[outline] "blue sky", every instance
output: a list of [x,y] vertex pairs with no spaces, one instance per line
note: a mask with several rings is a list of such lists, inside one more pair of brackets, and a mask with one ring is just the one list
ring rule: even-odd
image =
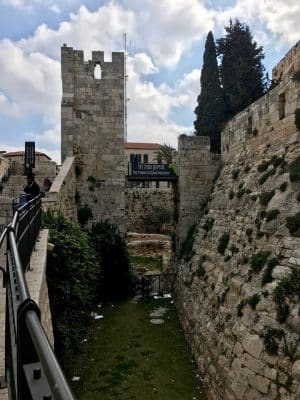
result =
[[60,48],[63,43],[85,51],[87,58],[92,50],[103,50],[109,59],[111,51],[122,51],[124,47],[122,35],[126,31],[128,39],[128,141],[150,141],[177,145],[177,138],[180,133],[189,133],[193,131],[194,110],[200,89],[200,76],[205,38],[209,30],[213,31],[215,39],[224,36],[224,26],[228,24],[230,18],[238,18],[249,26],[255,40],[264,47],[266,68],[271,74],[271,69],[300,38],[300,4],[298,0],[146,0],[140,2],[133,0],[116,0],[112,1],[98,0],[0,0],[0,150],[10,151],[24,148],[24,140],[35,140],[38,149],[46,152],[59,163],[60,156],[60,111],[61,89],[60,66]]

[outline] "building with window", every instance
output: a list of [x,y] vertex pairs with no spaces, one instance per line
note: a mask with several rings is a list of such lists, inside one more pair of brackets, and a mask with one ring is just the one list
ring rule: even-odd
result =
[[[125,154],[126,176],[130,175],[131,167],[131,163],[154,164],[162,164],[165,162],[157,157],[157,152],[161,145],[157,143],[151,143],[129,142],[125,142],[124,145]],[[141,181],[128,181],[127,179],[126,186],[129,187],[152,188],[167,188],[171,186],[171,183],[168,181],[159,180],[153,181],[149,180]]]
[[128,163],[136,162],[141,163],[158,163],[156,152],[160,149],[160,144],[154,143],[147,143],[129,142],[124,143],[125,155],[125,162]]

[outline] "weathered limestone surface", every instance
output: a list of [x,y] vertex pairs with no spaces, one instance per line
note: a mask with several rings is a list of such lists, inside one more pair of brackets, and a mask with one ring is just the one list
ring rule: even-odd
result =
[[47,195],[42,199],[43,211],[51,210],[56,212],[60,212],[65,217],[77,222],[76,190],[75,160],[75,157],[67,157],[64,162],[49,191],[45,194]]
[[164,232],[167,231],[172,232],[172,228],[174,221],[174,190],[171,188],[160,189],[148,188],[127,188],[125,192],[125,210],[126,232],[149,232],[149,227],[144,221],[144,217],[153,211],[153,207],[160,208],[169,212],[171,216],[171,220],[168,226],[164,226]]
[[[300,212],[299,192],[300,182],[290,182],[288,165],[300,155],[300,132],[296,129],[294,121],[294,110],[300,107],[300,82],[291,80],[292,70],[286,69],[286,65],[297,65],[287,60],[282,63],[284,70],[280,84],[230,121],[222,133],[222,155],[223,167],[212,192],[207,207],[207,214],[201,217],[197,226],[191,259],[180,263],[175,293],[177,306],[182,324],[199,368],[204,377],[210,399],[226,400],[275,399],[295,400],[300,398],[300,340],[299,295],[285,296],[284,300],[289,307],[289,315],[285,322],[279,323],[276,311],[278,306],[273,299],[273,292],[283,279],[300,267],[300,238],[291,236],[286,225],[286,218]],[[262,251],[270,251],[268,259],[277,258],[278,264],[273,270],[269,284],[262,284],[262,278],[268,266],[262,266],[261,271],[254,272],[251,266],[251,257]],[[229,234],[229,242],[222,255],[218,251],[220,239],[224,233]],[[261,195],[271,191],[275,194],[265,206],[261,201]],[[267,221],[264,214],[274,209],[280,211],[275,218]],[[272,356],[266,349],[269,343],[279,347]],[[283,111],[279,100],[284,95],[286,101]],[[192,207],[196,198],[192,197],[186,201],[186,209],[190,201]],[[190,169],[184,166],[183,176],[188,176]],[[259,301],[251,306],[251,302],[255,297]],[[194,220],[197,221],[199,213],[194,212]],[[299,60],[299,48],[294,59]],[[186,231],[184,224],[178,228]]]
[[[107,220],[117,226],[120,232],[124,232],[124,194],[125,184],[124,149],[124,53],[112,52],[112,62],[104,62],[104,53],[100,51],[92,51],[92,60],[84,61],[84,53],[64,45],[61,50],[62,83],[63,91],[61,110],[62,140],[62,162],[68,156],[75,156],[77,177],[77,188],[79,195],[79,207],[88,207],[92,209],[94,220]],[[96,65],[101,67],[101,79],[96,79],[94,72]]]
[[210,153],[210,141],[208,137],[203,137],[180,135],[178,144],[179,180],[180,204],[179,213],[178,234],[179,242],[182,242],[191,226],[196,223],[199,218],[200,212],[207,201],[215,178],[220,168],[220,159],[219,155]]

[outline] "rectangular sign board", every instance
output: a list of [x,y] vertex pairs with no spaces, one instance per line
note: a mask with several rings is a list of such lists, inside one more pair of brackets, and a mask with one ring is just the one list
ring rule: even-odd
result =
[[25,143],[25,156],[24,160],[25,168],[35,168],[35,142],[31,142],[27,141]]
[[131,163],[131,174],[132,176],[143,177],[175,177],[176,175],[170,168],[167,164],[153,164],[135,163]]

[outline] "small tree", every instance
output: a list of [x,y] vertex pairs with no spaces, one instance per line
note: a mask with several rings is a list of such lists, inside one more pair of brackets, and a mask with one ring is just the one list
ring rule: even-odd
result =
[[204,55],[200,81],[201,85],[201,91],[197,99],[198,104],[195,109],[196,119],[194,123],[195,131],[195,135],[200,136],[209,136],[211,143],[211,151],[215,153],[220,153],[220,137],[221,127],[224,120],[224,102],[222,90],[220,84],[218,65],[217,64],[216,49],[212,32],[210,31],[207,36]]
[[164,144],[160,146],[159,150],[156,151],[155,155],[155,159],[158,161],[165,161],[165,163],[169,165],[173,164],[174,160],[177,155],[177,152],[175,148],[174,148],[170,145],[164,143]]
[[238,113],[264,94],[267,88],[267,77],[262,62],[264,55],[262,47],[258,47],[252,36],[248,26],[237,20],[233,23],[231,19],[228,27],[224,27],[227,33],[225,37],[217,40],[217,51],[221,59],[220,71],[221,81],[225,97],[226,105],[226,115],[229,118]]

